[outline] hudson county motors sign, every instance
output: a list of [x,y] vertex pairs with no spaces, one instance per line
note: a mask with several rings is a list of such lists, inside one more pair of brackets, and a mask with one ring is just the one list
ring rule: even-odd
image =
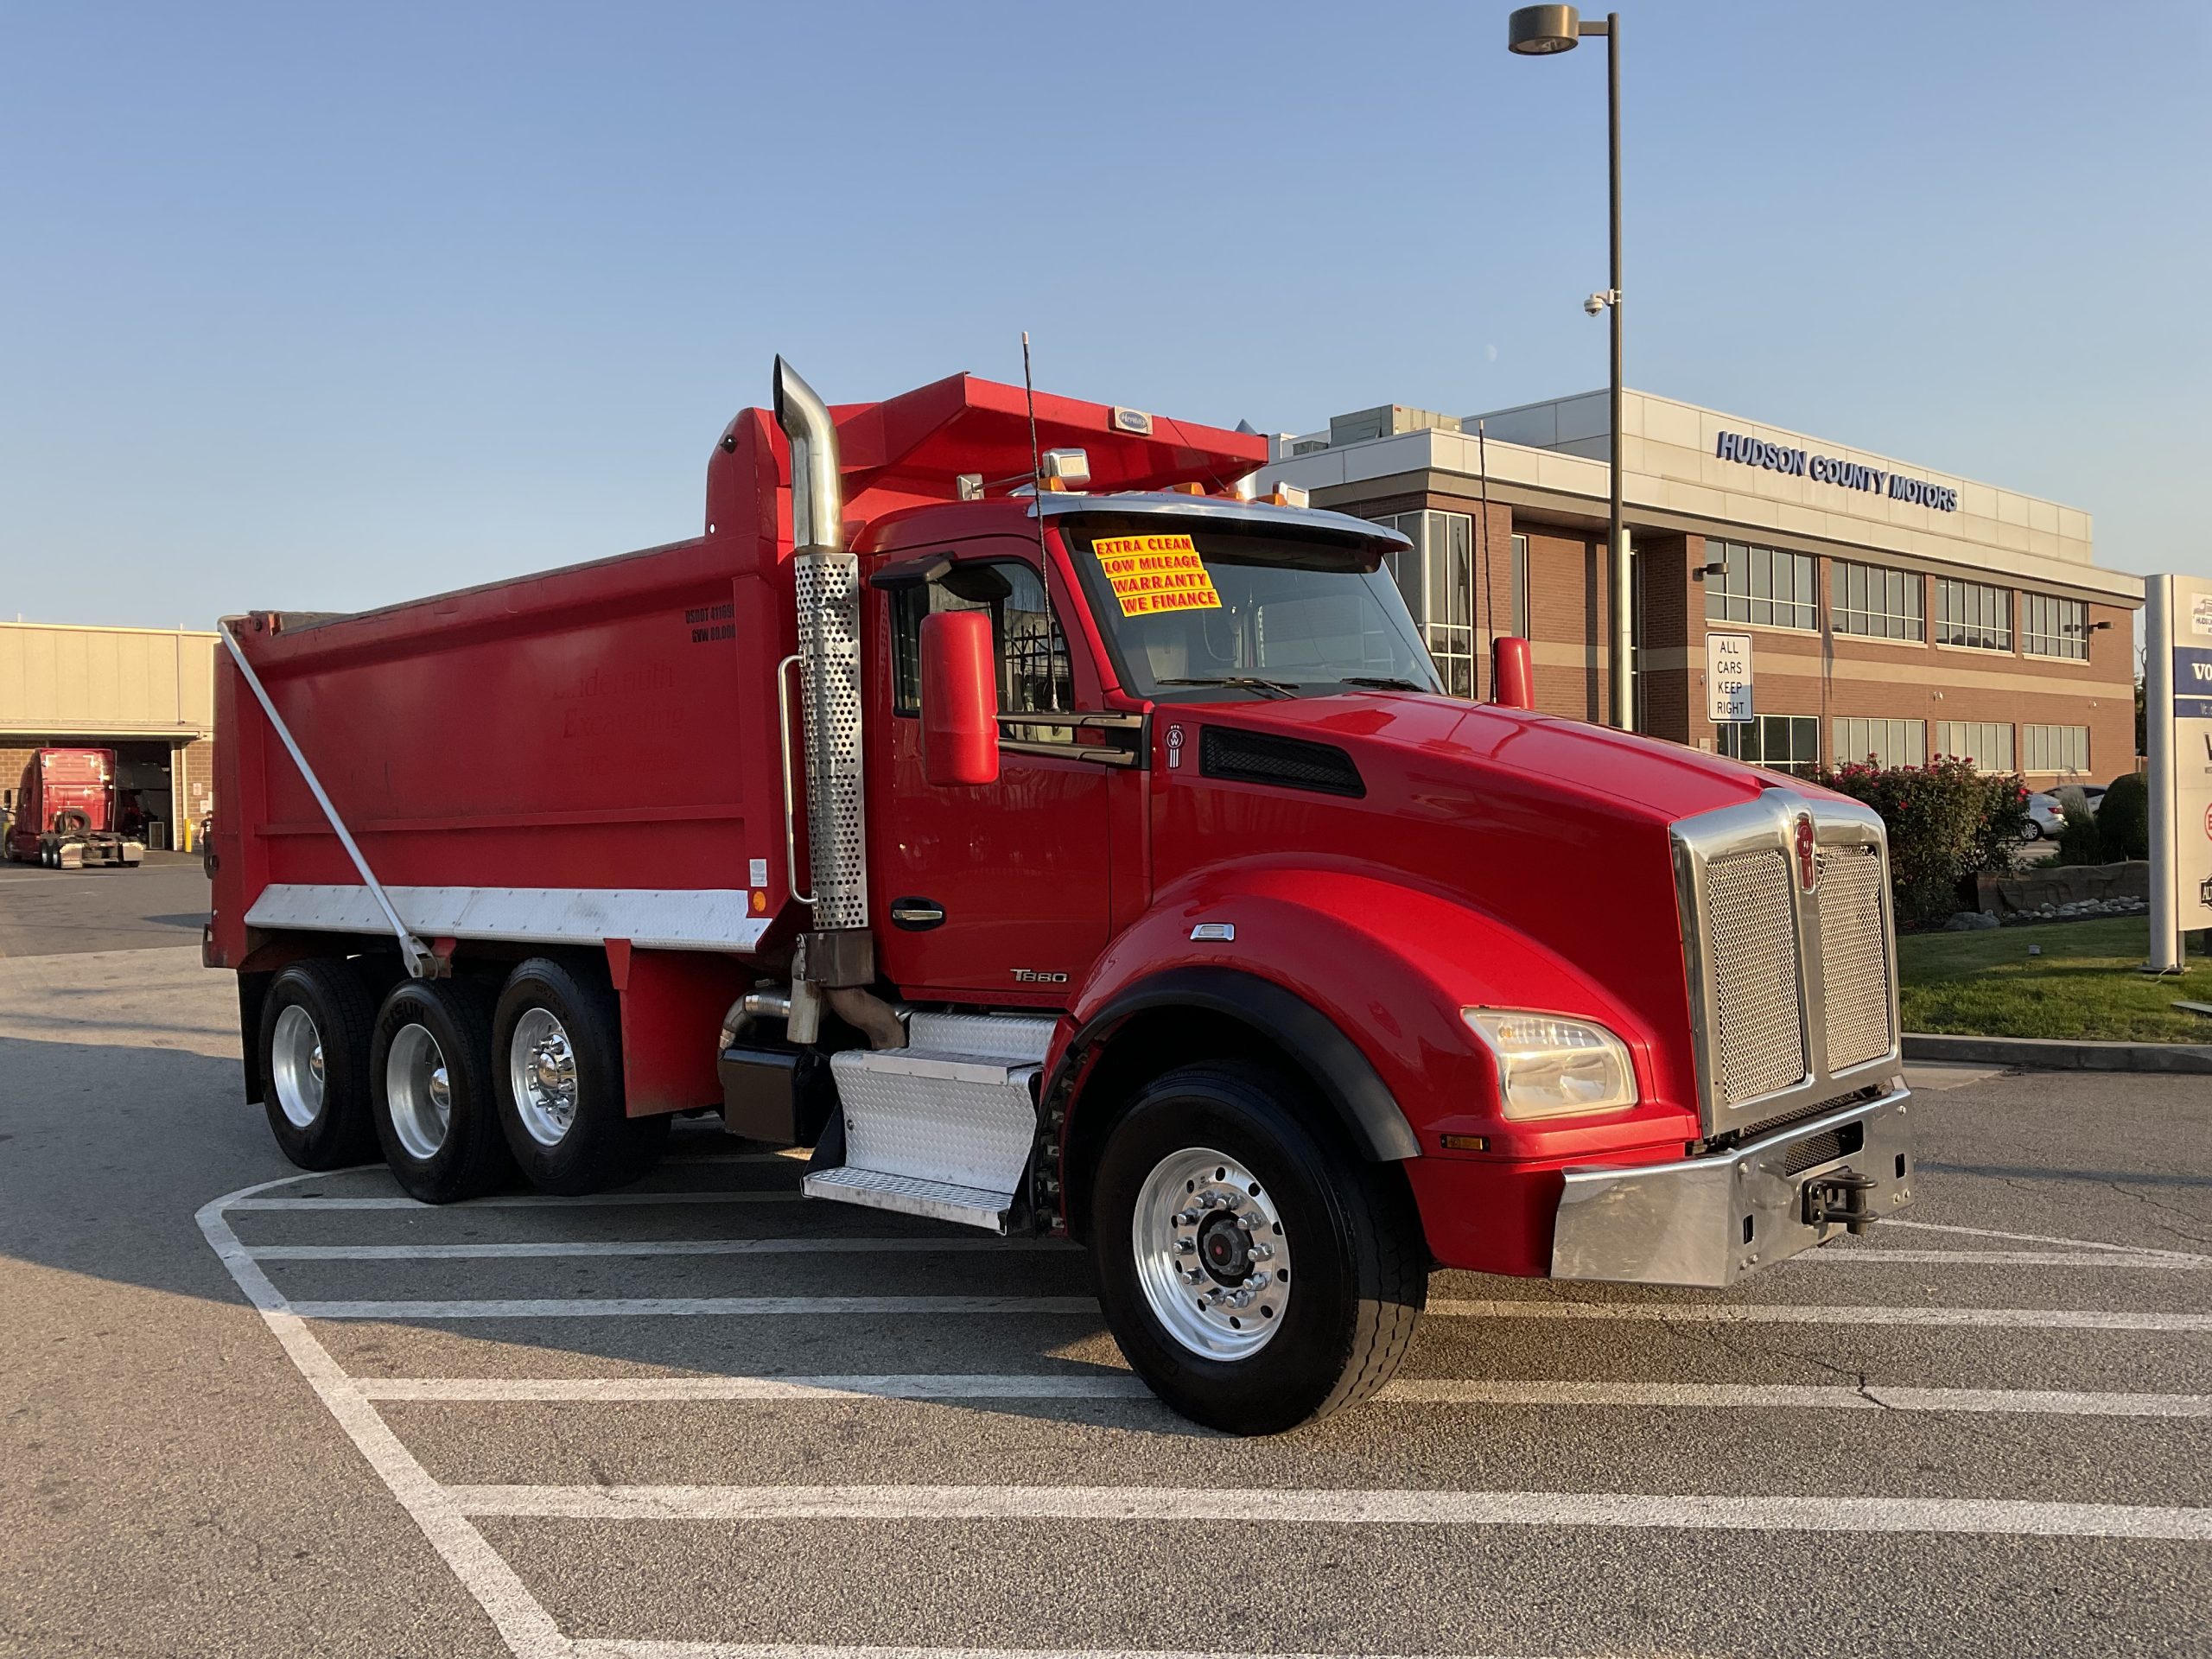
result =
[[1847,488],[1866,492],[1948,512],[1957,511],[1957,493],[1955,489],[1879,468],[1819,454],[1724,430],[1718,435],[1716,458]]

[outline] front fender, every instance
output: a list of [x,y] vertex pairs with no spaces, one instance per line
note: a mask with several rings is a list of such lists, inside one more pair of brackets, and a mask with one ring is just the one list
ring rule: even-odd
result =
[[[1071,1073],[1133,1013],[1190,998],[1224,1012],[1219,998],[1242,998],[1244,1022],[1257,1026],[1312,1074],[1368,1157],[1397,1159],[1441,1154],[1440,1135],[1482,1137],[1493,1156],[1567,1157],[1680,1140],[1687,1104],[1656,1098],[1651,1038],[1627,1009],[1572,965],[1494,918],[1452,898],[1353,868],[1246,862],[1200,873],[1162,892],[1152,908],[1113,942],[1080,988],[1046,1072],[1054,1084]],[[1636,1064],[1641,1104],[1595,1120],[1508,1121],[1500,1114],[1494,1061],[1462,1019],[1460,1009],[1477,1005],[1535,1009],[1599,1020],[1622,1038]],[[1227,924],[1233,939],[1192,939],[1199,924]]]

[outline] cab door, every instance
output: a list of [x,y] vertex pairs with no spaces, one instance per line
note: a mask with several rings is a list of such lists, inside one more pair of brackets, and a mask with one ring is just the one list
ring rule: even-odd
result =
[[[944,550],[955,562],[935,578],[874,594],[889,649],[878,654],[877,705],[889,734],[870,779],[871,904],[882,970],[906,995],[1048,1004],[1063,1002],[1106,944],[1109,921],[1109,798],[1116,767],[1083,755],[1098,733],[1073,724],[1074,681],[1059,617],[1047,614],[1034,551],[1006,538]],[[987,786],[935,787],[925,779],[921,762],[918,637],[921,618],[938,610],[982,610],[991,617],[1001,715],[1000,778]]]

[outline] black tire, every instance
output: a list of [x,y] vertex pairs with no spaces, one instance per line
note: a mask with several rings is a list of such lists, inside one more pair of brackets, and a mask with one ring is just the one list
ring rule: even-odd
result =
[[90,816],[80,809],[71,808],[60,810],[54,814],[51,827],[55,833],[65,835],[81,835],[90,833],[92,826]]
[[[368,1066],[377,1007],[346,960],[317,959],[291,964],[276,975],[264,1000],[256,1041],[264,1109],[276,1143],[289,1160],[302,1168],[321,1171],[370,1162],[377,1156]],[[302,1034],[313,1047],[301,1048]]]
[[[467,980],[406,980],[391,987],[377,1017],[369,1063],[375,1130],[388,1166],[404,1192],[424,1203],[446,1204],[481,1195],[506,1183],[513,1169],[499,1128],[489,1055],[493,994],[487,986]],[[445,1114],[441,1126],[435,1113],[441,1103]]]
[[[542,957],[524,962],[515,969],[500,995],[492,1031],[500,1123],[514,1160],[534,1187],[552,1194],[577,1195],[606,1190],[637,1179],[655,1164],[666,1143],[671,1118],[666,1113],[633,1118],[627,1116],[619,1001],[604,975]],[[521,1030],[533,1011],[551,1016],[565,1048],[566,1065],[546,1092],[525,1096],[518,1091],[518,1033],[529,1052],[532,1036],[546,1037],[541,1020],[535,1033]],[[552,1112],[537,1103],[545,1099],[556,1103]]]
[[[1165,1402],[1197,1422],[1236,1434],[1274,1433],[1325,1416],[1374,1394],[1397,1370],[1426,1301],[1429,1260],[1413,1205],[1395,1167],[1373,1163],[1311,1128],[1318,1104],[1297,1081],[1262,1066],[1239,1062],[1197,1065],[1171,1071],[1146,1085],[1110,1132],[1096,1168],[1092,1205],[1092,1258],[1105,1318],[1132,1366]],[[1204,1352],[1169,1330],[1147,1294],[1131,1229],[1147,1180],[1172,1158],[1201,1150],[1224,1154],[1247,1171],[1258,1194],[1278,1215],[1283,1260],[1295,1262],[1295,1275],[1279,1294],[1270,1285],[1243,1316],[1275,1312],[1267,1299],[1280,1294],[1281,1310],[1255,1353],[1227,1359]],[[1256,1261],[1235,1269],[1264,1280],[1269,1268]],[[1192,1234],[1202,1241],[1218,1218],[1211,1214]],[[1217,1288],[1203,1280],[1193,1294]]]

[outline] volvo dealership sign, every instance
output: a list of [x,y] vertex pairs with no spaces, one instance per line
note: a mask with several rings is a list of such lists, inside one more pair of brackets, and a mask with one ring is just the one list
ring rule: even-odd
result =
[[1718,459],[1872,493],[1947,512],[1957,511],[1957,490],[1891,471],[1834,458],[1728,431],[1719,433],[1715,454]]
[[2182,933],[2212,925],[2212,580],[2170,575],[2146,577],[2146,733],[2150,762],[2152,925],[2151,966],[2154,971],[2172,971],[2183,966]]

